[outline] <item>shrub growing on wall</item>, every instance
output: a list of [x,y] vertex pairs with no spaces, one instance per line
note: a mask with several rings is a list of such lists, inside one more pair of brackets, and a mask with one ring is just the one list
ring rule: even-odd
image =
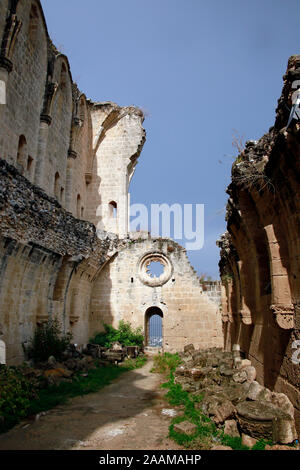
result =
[[120,320],[118,329],[116,329],[110,325],[104,324],[104,331],[96,334],[95,337],[90,340],[91,343],[96,344],[103,347],[111,347],[112,343],[119,341],[123,346],[142,346],[143,344],[144,338],[141,327],[133,329],[130,323],[127,323],[122,320]]
[[58,360],[62,359],[63,354],[69,346],[72,338],[72,333],[63,334],[60,327],[59,323],[57,319],[52,319],[48,321],[48,322],[38,326],[35,331],[31,344],[27,351],[29,357],[35,360],[35,362],[42,361],[46,361],[50,356],[54,356]]

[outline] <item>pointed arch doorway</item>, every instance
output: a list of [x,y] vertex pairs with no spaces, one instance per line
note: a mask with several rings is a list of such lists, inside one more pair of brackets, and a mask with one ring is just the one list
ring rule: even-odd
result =
[[161,348],[163,345],[163,314],[162,310],[158,307],[153,306],[147,309],[145,315],[145,332],[146,346],[150,347],[154,347]]

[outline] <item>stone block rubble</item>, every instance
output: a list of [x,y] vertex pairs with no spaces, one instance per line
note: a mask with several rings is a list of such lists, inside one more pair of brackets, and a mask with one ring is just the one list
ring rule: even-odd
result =
[[252,447],[258,439],[263,439],[278,444],[291,444],[297,440],[297,434],[295,425],[293,405],[285,394],[273,392],[259,384],[256,380],[256,370],[248,359],[241,359],[238,347],[234,347],[232,352],[225,352],[221,349],[216,348],[205,350],[195,350],[194,345],[187,345],[180,355],[182,363],[175,371],[175,384],[180,384],[184,390],[194,395],[201,395],[202,399],[196,406],[214,421],[217,426],[223,429],[225,433],[233,437],[241,436],[245,445]]
[[20,372],[29,380],[35,389],[42,389],[52,385],[58,385],[62,382],[71,382],[75,379],[79,372],[81,376],[88,376],[89,371],[98,367],[106,366],[112,364],[117,365],[128,358],[135,358],[141,353],[139,347],[133,346],[127,347],[123,347],[120,343],[116,342],[109,348],[102,347],[92,344],[88,344],[81,352],[73,345],[65,352],[63,360],[57,361],[54,356],[50,356],[47,362],[34,364],[30,361],[19,367]]

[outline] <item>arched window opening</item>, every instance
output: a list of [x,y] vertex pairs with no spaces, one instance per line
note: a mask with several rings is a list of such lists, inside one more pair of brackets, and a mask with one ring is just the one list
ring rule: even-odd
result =
[[151,307],[146,311],[145,318],[145,334],[146,342],[147,346],[153,347],[157,347],[159,348],[163,346],[163,313],[161,309],[157,307]]
[[31,179],[33,171],[33,158],[30,156],[28,156],[27,161],[26,171],[27,175],[28,178]]
[[27,155],[27,144],[26,139],[24,135],[21,135],[19,139],[18,149],[17,158],[17,167],[19,170],[19,171],[23,172],[27,161],[28,156]]
[[39,19],[38,10],[36,5],[32,4],[29,17],[28,37],[29,43],[31,47],[35,47],[37,43],[37,36],[39,23]]
[[81,207],[81,218],[85,217],[84,216],[84,207]]
[[60,202],[63,202],[64,194],[64,189],[65,188],[61,187],[60,192]]
[[55,173],[54,190],[54,195],[57,199],[59,202],[60,198],[60,176],[58,172]]
[[110,218],[112,218],[116,219],[117,217],[117,203],[113,201],[112,200],[109,204],[109,214]]

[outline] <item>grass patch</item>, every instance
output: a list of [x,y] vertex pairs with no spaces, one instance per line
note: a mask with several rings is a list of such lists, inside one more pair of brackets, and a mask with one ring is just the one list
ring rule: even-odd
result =
[[155,356],[154,356],[153,360],[154,364],[152,370],[151,368],[151,372],[162,374],[166,374],[168,375],[173,372],[174,372],[176,368],[180,365],[181,361],[181,360],[178,354],[173,354],[165,352],[164,354],[159,353]]
[[40,391],[38,395],[38,398],[32,401],[29,410],[29,415],[37,414],[43,411],[47,411],[55,406],[66,403],[68,399],[78,396],[82,396],[90,393],[94,393],[109,384],[127,370],[125,367],[118,367],[114,365],[90,370],[87,377],[82,377],[78,372],[72,382],[62,382],[56,386],[54,385]]
[[140,368],[144,366],[147,362],[147,357],[145,356],[138,356],[138,357],[134,359],[132,358],[126,359],[122,364],[121,362],[120,367],[122,367],[126,369],[127,370],[132,370]]

